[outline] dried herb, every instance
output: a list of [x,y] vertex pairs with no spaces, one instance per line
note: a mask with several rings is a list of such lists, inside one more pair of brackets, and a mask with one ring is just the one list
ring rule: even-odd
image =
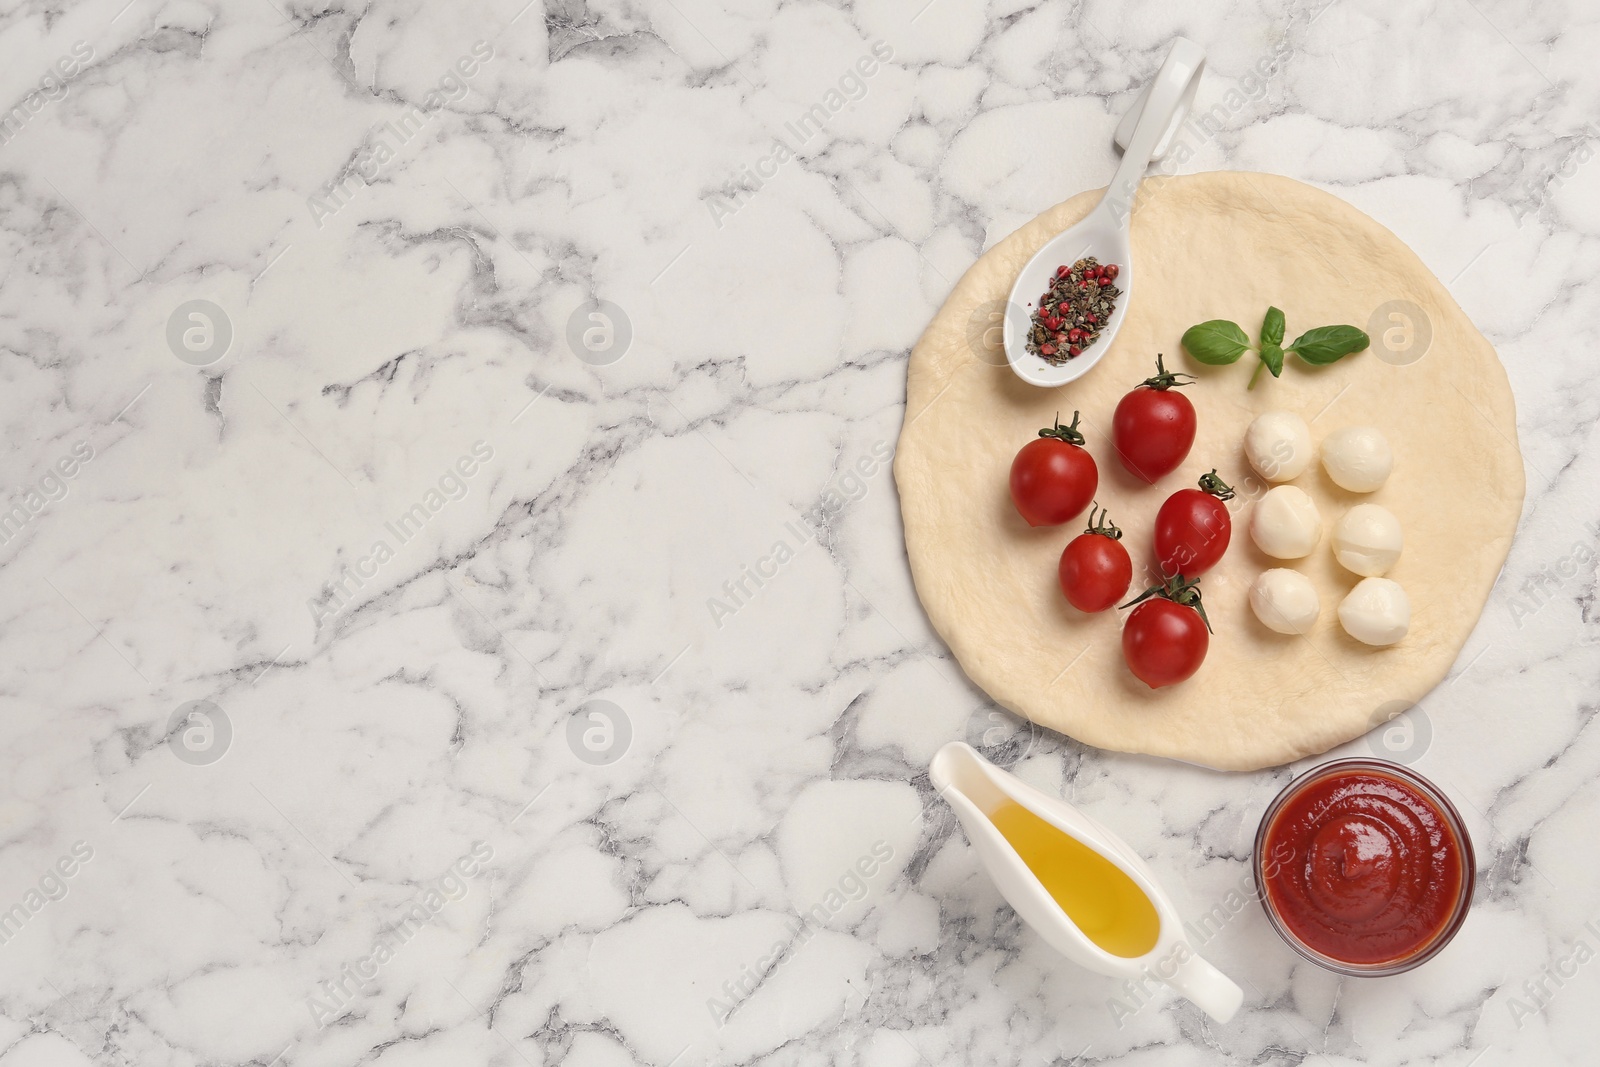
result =
[[1101,265],[1095,257],[1085,257],[1072,264],[1059,266],[1049,290],[1041,295],[1038,306],[1032,315],[1026,348],[1029,352],[1054,365],[1060,365],[1079,355],[1097,340],[1113,312],[1121,292],[1113,283],[1119,272],[1117,264]]

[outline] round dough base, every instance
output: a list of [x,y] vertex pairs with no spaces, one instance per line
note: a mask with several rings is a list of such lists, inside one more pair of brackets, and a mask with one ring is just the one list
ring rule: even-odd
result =
[[[912,352],[895,469],[913,578],[928,616],[969,676],[1002,705],[1042,725],[1103,748],[1164,756],[1224,769],[1253,769],[1286,763],[1353,739],[1421,697],[1445,676],[1475,624],[1504,561],[1520,514],[1524,485],[1512,393],[1496,353],[1420,259],[1394,235],[1351,205],[1302,183],[1264,174],[1208,173],[1145,181],[1132,221],[1134,259],[1128,316],[1113,346],[1085,378],[1053,390],[1029,386],[1011,372],[999,347],[999,313],[1021,267],[1048,238],[1085,216],[1101,194],[1088,191],[1050,210],[997,244],[966,273]],[[1236,489],[1229,551],[1200,584],[1215,633],[1201,671],[1178,686],[1152,691],[1128,673],[1121,654],[1122,610],[1087,616],[1068,605],[1057,584],[1058,555],[1085,522],[1034,530],[1018,516],[1008,494],[1012,457],[1060,412],[1066,422],[1076,409],[1100,471],[1099,501],[1121,528],[1135,568],[1134,596],[1152,575],[1150,532],[1160,503],[1213,467]],[[1395,453],[1394,473],[1377,493],[1355,495],[1337,487],[1317,462],[1291,482],[1310,492],[1321,512],[1324,536],[1310,557],[1285,563],[1261,554],[1248,535],[1249,508],[1267,487],[1249,468],[1242,450],[1243,430],[1256,415],[1275,408],[1296,411],[1310,424],[1315,443],[1342,425],[1372,424],[1387,434]],[[1406,588],[1414,612],[1409,634],[1392,648],[1370,648],[1345,635],[1337,619],[1338,602],[1360,580],[1333,560],[1328,535],[1345,508],[1367,500],[1398,515],[1407,545],[1389,576]],[[1122,395],[1154,372],[1156,354],[1198,379],[1183,390],[1198,410],[1198,436],[1185,464],[1153,487],[1134,480],[1115,456],[1109,437],[1112,412]],[[1247,392],[1254,353],[1227,367],[1200,366],[1183,353],[1179,340],[1188,326],[1217,317],[1237,321],[1254,339],[1269,304],[1286,312],[1289,341],[1311,327],[1349,322],[1373,333],[1374,347],[1319,369],[1290,356],[1281,379],[1266,374]],[[1272,566],[1294,566],[1313,580],[1321,598],[1321,616],[1306,636],[1277,635],[1254,618],[1247,597],[1254,576]]]

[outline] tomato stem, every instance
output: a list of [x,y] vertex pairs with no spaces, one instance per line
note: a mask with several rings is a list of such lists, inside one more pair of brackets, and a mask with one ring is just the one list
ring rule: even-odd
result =
[[1114,540],[1120,540],[1122,532],[1116,525],[1109,520],[1107,509],[1100,509],[1100,519],[1096,523],[1095,516],[1095,511],[1098,506],[1096,502],[1092,504],[1089,519],[1089,525],[1084,532],[1088,534],[1098,534]]
[[1132,607],[1153,596],[1158,596],[1174,603],[1193,608],[1198,613],[1209,632],[1214,634],[1202,602],[1198,578],[1188,579],[1181,574],[1176,574],[1166,578],[1161,584],[1152,586],[1133,600],[1119,606],[1119,609]]
[[1199,489],[1223,501],[1231,499],[1235,496],[1235,491],[1217,475],[1217,471],[1213,469],[1207,474],[1201,475],[1198,482]]
[[[1172,372],[1165,370],[1163,362],[1163,355],[1158,353],[1157,360],[1157,375],[1142,381],[1142,385],[1156,391],[1164,391],[1169,388],[1191,384],[1195,380],[1193,375],[1181,372]],[[1186,378],[1190,381],[1179,381],[1178,378]]]
[[1085,436],[1077,429],[1081,413],[1075,410],[1072,422],[1069,426],[1061,424],[1057,413],[1054,426],[1041,429],[1038,437],[1045,438],[1054,438],[1067,443],[1082,446],[1085,442]]

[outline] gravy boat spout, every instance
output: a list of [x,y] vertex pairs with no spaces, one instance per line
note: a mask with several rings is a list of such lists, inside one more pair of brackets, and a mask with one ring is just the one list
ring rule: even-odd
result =
[[[1196,954],[1184,933],[1181,919],[1143,861],[1111,832],[1065,801],[1040,791],[992,764],[968,745],[955,741],[938,750],[929,768],[932,784],[955,812],[988,875],[1017,914],[1054,949],[1085,968],[1119,979],[1154,979],[1168,985],[1219,1022],[1231,1020],[1243,1001],[1241,988]],[[1033,866],[1019,853],[1018,840],[1033,858]],[[1035,868],[1047,871],[1050,888]]]

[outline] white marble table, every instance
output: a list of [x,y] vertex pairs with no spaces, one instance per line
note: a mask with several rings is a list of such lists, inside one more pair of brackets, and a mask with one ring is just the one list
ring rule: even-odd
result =
[[[1592,3],[1111,4],[862,0],[854,5],[572,0],[284,5],[280,0],[89,0],[8,6],[0,18],[0,236],[0,411],[4,432],[0,607],[0,1064],[863,1064],[1544,1064],[1593,1062],[1600,920],[1596,605],[1600,229],[1600,20]],[[905,352],[965,267],[1024,219],[1111,174],[1111,129],[1176,32],[1202,42],[1212,62],[1199,104],[1215,117],[1185,169],[1263,169],[1315,182],[1370,212],[1416,248],[1500,349],[1516,391],[1530,493],[1506,573],[1450,680],[1421,705],[1404,755],[1459,800],[1477,841],[1482,874],[1472,919],[1441,958],[1396,980],[1342,980],[1297,960],[1250,905],[1230,917],[1206,951],[1248,989],[1245,1010],[1223,1027],[1163,993],[1145,1002],[1052,956],[995,895],[923,773],[933,749],[954,736],[989,742],[1028,779],[1065,793],[1151,856],[1189,915],[1213,908],[1244,881],[1255,818],[1293,769],[1239,776],[1104,753],[1017,726],[968,683],[924,620],[908,578],[889,460],[902,418]]]

